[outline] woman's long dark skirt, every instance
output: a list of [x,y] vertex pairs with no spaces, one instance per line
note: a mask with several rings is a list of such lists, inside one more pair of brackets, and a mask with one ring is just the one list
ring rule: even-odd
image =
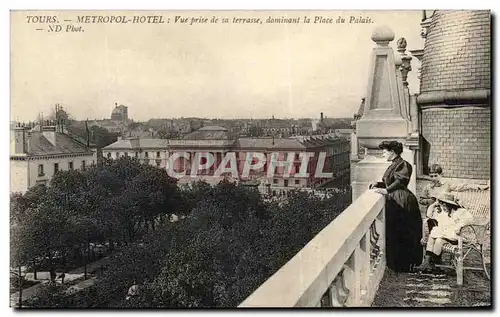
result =
[[387,195],[385,215],[386,225],[386,254],[387,266],[392,270],[396,272],[409,272],[412,267],[421,264],[423,252],[420,242],[422,238],[422,220],[417,199],[410,190],[406,188],[397,190]]

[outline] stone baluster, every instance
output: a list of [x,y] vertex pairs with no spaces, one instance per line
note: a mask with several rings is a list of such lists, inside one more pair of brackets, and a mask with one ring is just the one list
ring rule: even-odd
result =
[[345,276],[344,276],[346,265],[342,270],[335,278],[327,292],[327,296],[328,302],[323,304],[323,307],[345,307],[347,301],[350,293],[349,289],[345,286]]
[[362,266],[361,271],[360,281],[361,285],[361,299],[364,303],[369,290],[370,282],[370,274],[372,269],[370,260],[371,248],[370,238],[371,234],[370,230],[368,230],[363,238],[360,243],[361,259]]
[[360,245],[358,245],[346,263],[346,268],[345,266],[344,272],[346,280],[346,286],[350,291],[349,298],[347,299],[346,306],[351,307],[360,307],[362,300],[361,296],[362,294],[362,278],[364,255],[363,251]]

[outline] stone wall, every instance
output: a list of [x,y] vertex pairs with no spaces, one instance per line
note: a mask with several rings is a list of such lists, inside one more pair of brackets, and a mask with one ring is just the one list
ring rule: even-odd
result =
[[490,56],[491,52],[491,41],[490,37],[491,31],[491,15],[490,11],[437,11],[429,29],[424,50],[425,51],[422,63],[422,71],[421,92],[438,91],[462,89],[490,89],[491,84],[490,80],[491,66]]
[[446,177],[483,180],[490,178],[491,152],[491,112],[490,108],[491,74],[491,12],[487,10],[469,11],[465,10],[447,11],[438,10],[433,17],[429,26],[424,49],[421,73],[421,93],[417,99],[421,110],[421,126],[423,162],[423,172],[428,174],[428,165],[436,163],[443,165]]
[[491,145],[491,112],[489,107],[458,107],[460,108],[446,109],[440,108],[426,109],[422,110],[422,131],[424,151],[424,173],[428,173],[427,166],[436,163],[442,165],[446,177],[477,179],[490,179]]

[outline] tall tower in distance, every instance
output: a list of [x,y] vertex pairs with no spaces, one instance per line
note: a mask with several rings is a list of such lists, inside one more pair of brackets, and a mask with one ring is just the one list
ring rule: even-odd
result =
[[118,106],[117,102],[116,104],[115,102],[115,107],[112,112],[111,115],[111,120],[117,121],[121,121],[123,122],[128,121],[128,107],[127,107],[123,105]]

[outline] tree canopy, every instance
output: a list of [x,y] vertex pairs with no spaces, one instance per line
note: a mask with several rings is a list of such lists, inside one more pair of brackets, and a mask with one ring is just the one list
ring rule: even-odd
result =
[[[213,187],[202,181],[179,187],[162,169],[139,164],[135,159],[124,158],[117,160],[107,160],[100,166],[83,171],[61,172],[49,186],[30,189],[25,195],[13,195],[12,216],[15,221],[24,224],[34,246],[25,257],[30,258],[46,249],[57,250],[77,245],[84,251],[89,242],[122,242],[128,244],[110,257],[106,269],[93,286],[71,295],[64,293],[64,286],[54,293],[53,289],[28,302],[28,306],[36,307],[71,307],[235,307],[297,253],[310,240],[350,204],[350,193],[335,193],[332,197],[323,199],[303,192],[292,192],[285,203],[265,202],[256,189],[224,181]],[[128,288],[134,284],[140,285],[139,295],[126,298]],[[25,214],[39,217],[40,230],[33,227]],[[165,221],[174,213],[182,219],[176,222]],[[53,230],[43,237],[44,230]],[[56,228],[48,228],[56,222]],[[34,242],[43,242],[43,247]]]

